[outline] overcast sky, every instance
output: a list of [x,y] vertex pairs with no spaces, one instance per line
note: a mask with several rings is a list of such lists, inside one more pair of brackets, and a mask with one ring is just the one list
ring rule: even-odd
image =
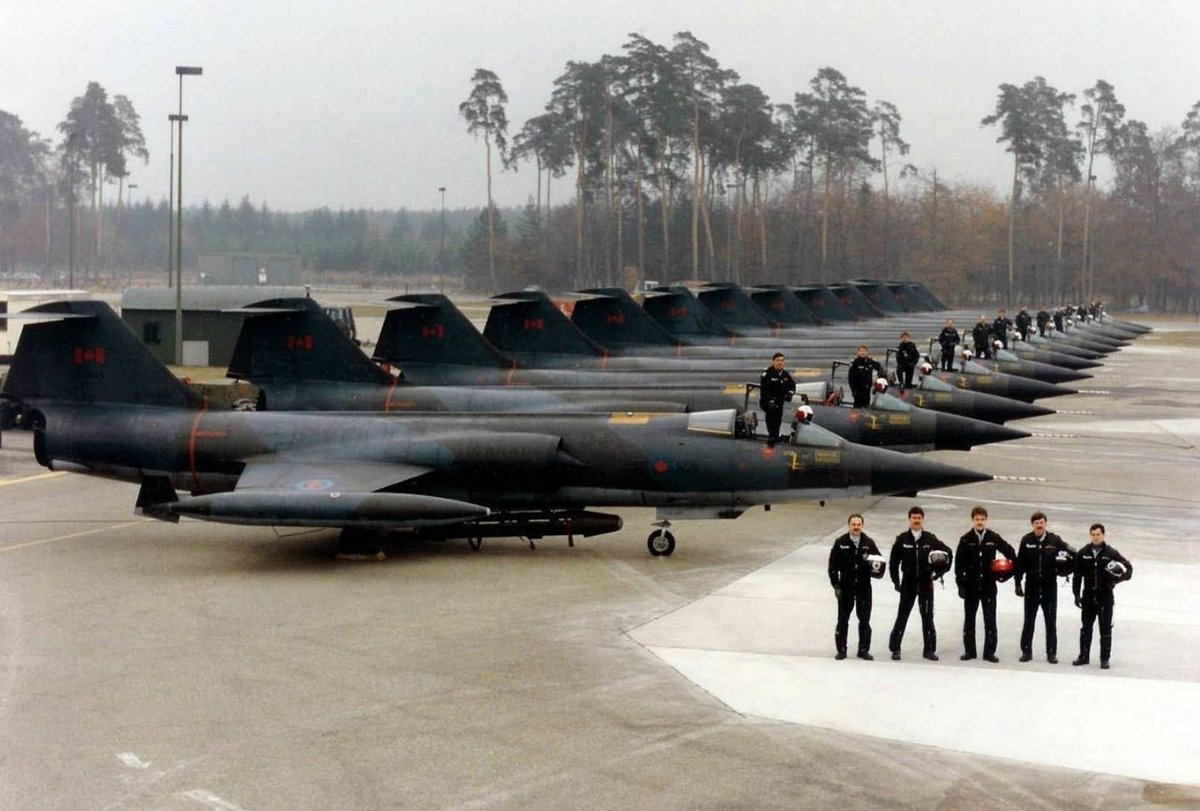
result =
[[[497,72],[509,95],[510,132],[541,111],[565,62],[617,53],[631,31],[669,46],[674,32],[687,29],[710,46],[712,55],[778,103],[788,102],[822,66],[833,66],[874,100],[894,102],[904,118],[902,135],[913,146],[909,161],[942,176],[1004,188],[1012,169],[994,128],[980,128],[979,121],[992,111],[1000,83],[1020,84],[1040,74],[1060,90],[1078,93],[1101,77],[1112,83],[1130,115],[1156,129],[1179,124],[1200,93],[1200,1],[1183,0],[1055,2],[1051,0],[846,0],[602,0],[513,0],[507,3],[428,0],[0,0],[0,108],[21,117],[26,127],[57,140],[56,125],[91,79],[130,98],[141,116],[151,162],[131,167],[137,197],[163,198],[168,184],[168,121],[179,102],[175,65],[200,65],[205,75],[184,79],[185,204],[249,197],[284,211],[316,207],[437,208],[439,186],[447,186],[446,207],[482,206],[485,196],[482,143],[467,134],[457,111],[475,67]],[[495,196],[501,205],[520,205],[534,192],[535,174],[527,169],[497,177]],[[570,179],[556,185],[555,200],[568,199]]]

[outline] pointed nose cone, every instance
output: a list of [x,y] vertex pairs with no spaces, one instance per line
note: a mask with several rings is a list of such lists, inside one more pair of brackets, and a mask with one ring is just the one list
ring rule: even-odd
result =
[[1028,432],[985,421],[948,413],[938,413],[936,417],[936,448],[940,450],[968,450],[975,446],[1024,438],[1031,436]]
[[1078,393],[1077,390],[1054,384],[1032,379],[1015,376],[1009,376],[1008,397],[1030,403],[1039,399],[1069,395]]
[[993,480],[992,475],[931,461],[915,455],[906,455],[870,448],[874,455],[872,467],[871,486],[873,495],[896,495],[914,493],[932,489]]
[[1022,360],[1017,363],[1004,364],[1003,369],[1006,373],[1022,377],[1058,384],[1090,379],[1093,375],[1086,373],[1067,369],[1051,364],[1028,360]]

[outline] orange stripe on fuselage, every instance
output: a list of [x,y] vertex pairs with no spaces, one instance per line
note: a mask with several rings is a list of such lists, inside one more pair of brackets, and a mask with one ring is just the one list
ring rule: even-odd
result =
[[201,433],[199,429],[201,420],[208,411],[209,403],[208,399],[204,398],[200,409],[194,418],[189,436],[188,445],[188,463],[194,490],[200,490],[199,485],[196,461],[196,442]]

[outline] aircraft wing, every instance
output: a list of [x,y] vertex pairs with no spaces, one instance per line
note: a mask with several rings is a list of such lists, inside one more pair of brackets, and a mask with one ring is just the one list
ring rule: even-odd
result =
[[182,515],[217,522],[256,525],[384,529],[455,524],[488,516],[489,508],[473,503],[416,493],[380,492],[385,488],[412,481],[429,472],[429,468],[409,465],[337,460],[291,459],[275,455],[249,459],[234,491],[189,497],[155,505],[145,513],[173,520]]

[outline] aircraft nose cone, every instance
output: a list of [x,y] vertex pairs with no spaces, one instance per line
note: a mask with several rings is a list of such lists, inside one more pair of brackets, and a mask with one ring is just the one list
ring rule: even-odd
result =
[[1012,371],[1012,374],[1019,376],[1056,384],[1060,384],[1093,378],[1091,374],[1046,363],[1025,361]]
[[1024,377],[1010,376],[1008,397],[1030,403],[1038,399],[1076,394],[1077,390],[1055,384]]
[[939,413],[936,418],[936,448],[950,450],[968,450],[975,446],[1024,438],[1032,435],[1027,432],[981,420],[948,413]]
[[876,450],[877,455],[872,466],[871,488],[874,495],[895,495],[920,492],[931,489],[992,480],[991,475],[933,461],[914,455],[908,455]]

